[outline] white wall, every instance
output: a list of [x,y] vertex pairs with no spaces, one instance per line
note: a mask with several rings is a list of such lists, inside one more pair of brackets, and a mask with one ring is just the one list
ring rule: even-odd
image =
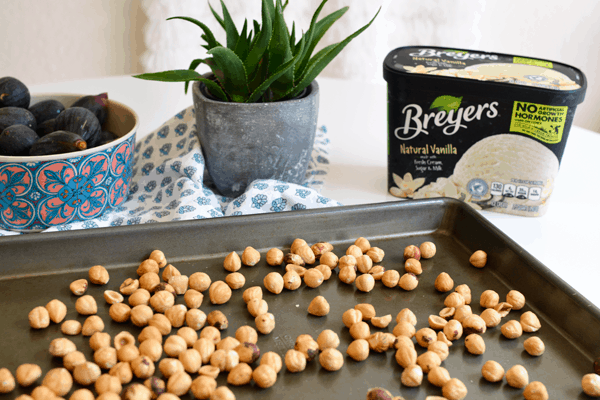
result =
[[[458,1],[430,0],[329,0],[322,16],[348,4],[351,8],[324,38],[323,45],[341,40],[368,21],[382,5],[382,11],[372,27],[352,42],[321,75],[370,82],[382,82],[382,62],[386,54],[394,48],[407,45],[434,45],[500,52],[563,62],[580,68],[588,78],[587,98],[577,111],[574,124],[600,132],[600,116],[597,105],[600,101],[600,23],[600,2],[596,0],[579,0],[571,2],[560,0],[470,0]],[[191,60],[203,56],[199,29],[186,21],[164,21],[168,16],[185,15],[194,17],[210,25],[220,39],[223,35],[203,0],[0,0],[0,72],[0,76],[13,75],[30,84],[176,68],[187,68]],[[297,21],[297,27],[306,30],[312,13],[321,0],[291,0],[285,16],[288,21]],[[260,20],[260,2],[256,0],[225,0],[236,22],[241,27],[244,17]],[[220,12],[219,1],[211,0],[212,5]]]

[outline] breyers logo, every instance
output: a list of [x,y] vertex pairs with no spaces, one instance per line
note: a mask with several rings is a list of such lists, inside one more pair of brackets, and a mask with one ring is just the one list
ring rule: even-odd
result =
[[481,60],[488,59],[494,61],[498,61],[498,56],[492,54],[470,53],[466,51],[449,49],[445,50],[433,49],[429,49],[425,48],[413,53],[409,53],[409,56],[414,57],[433,57],[440,58],[444,57],[451,58],[459,60]]
[[497,105],[500,103],[496,102],[487,103],[465,107],[459,107],[463,97],[441,96],[432,101],[430,109],[437,109],[438,111],[424,113],[422,107],[417,104],[410,104],[405,106],[402,110],[404,117],[404,125],[396,128],[394,133],[397,138],[404,141],[412,139],[423,133],[428,135],[431,128],[436,127],[443,127],[442,132],[448,136],[456,134],[461,128],[468,129],[466,123],[476,120],[481,120],[484,116],[490,119],[496,118],[498,115]]

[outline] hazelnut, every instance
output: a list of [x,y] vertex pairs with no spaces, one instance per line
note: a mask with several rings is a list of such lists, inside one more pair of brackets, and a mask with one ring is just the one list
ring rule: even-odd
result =
[[299,274],[296,272],[292,270],[285,273],[283,277],[284,287],[289,290],[295,290],[299,288],[301,286],[302,280]]
[[464,341],[465,347],[471,354],[480,355],[484,353],[486,348],[485,343],[483,339],[480,335],[474,333],[467,335]]
[[147,326],[149,322],[153,315],[153,311],[149,306],[145,305],[137,305],[131,309],[130,318],[131,322],[138,327],[142,327]]
[[247,307],[248,311],[253,317],[257,317],[268,312],[268,303],[263,299],[254,298],[247,303]]
[[416,275],[412,273],[405,273],[405,274],[401,276],[400,280],[398,285],[403,289],[407,291],[410,291],[415,289],[418,285],[418,279]]
[[111,347],[111,337],[109,333],[103,332],[96,332],[92,334],[89,340],[89,345],[92,350],[96,351],[101,348],[106,347]]
[[366,322],[362,321],[359,321],[351,326],[349,332],[353,339],[368,339],[370,335],[370,330],[369,326]]
[[391,288],[398,286],[400,275],[398,271],[394,270],[388,270],[384,272],[384,273],[381,280],[384,286]]
[[76,300],[75,307],[78,313],[82,315],[92,315],[97,313],[97,305],[95,300],[92,296],[88,295],[84,295]]
[[268,365],[272,367],[276,373],[279,373],[283,365],[281,357],[276,353],[272,351],[265,353],[261,359],[260,364],[261,365]]
[[390,323],[392,319],[391,313],[387,315],[382,317],[372,317],[371,320],[372,325],[378,328],[387,328],[387,327]]
[[122,394],[122,400],[147,400],[151,399],[152,394],[151,390],[142,384],[138,383],[133,383],[126,388]]
[[328,314],[330,310],[330,306],[325,297],[321,296],[316,296],[309,305],[308,310],[309,314],[316,316],[324,316]]
[[452,290],[453,286],[454,286],[454,282],[450,275],[445,272],[441,272],[437,277],[434,284],[436,290],[443,293]]
[[210,360],[210,364],[215,367],[219,368],[220,371],[229,371],[239,363],[239,357],[238,353],[233,350],[216,350],[211,356]]
[[316,258],[319,258],[324,254],[333,250],[333,245],[327,242],[319,242],[312,245],[311,249]]
[[185,294],[188,288],[189,282],[189,277],[185,275],[177,275],[179,276],[174,276],[170,278],[168,282],[174,289],[176,294],[179,295]]
[[238,271],[241,267],[241,260],[239,256],[236,252],[230,252],[225,258],[223,264],[224,269],[230,272],[234,272]]
[[239,327],[236,331],[235,336],[237,340],[241,343],[245,343],[246,342],[256,344],[258,339],[258,336],[256,330],[250,326],[246,325]]
[[528,333],[535,332],[539,330],[541,326],[541,324],[537,316],[531,311],[528,311],[523,313],[520,317],[520,321],[523,331]]
[[294,265],[303,267],[305,266],[305,262],[303,258],[299,255],[291,253],[286,253],[283,259],[283,263],[287,265]]
[[103,296],[104,298],[107,303],[111,305],[118,303],[122,303],[124,299],[122,294],[118,292],[110,290],[105,290]]
[[308,361],[312,361],[315,358],[319,351],[319,345],[311,336],[307,334],[303,334],[298,336],[296,340],[294,349],[300,352],[305,356]]
[[341,267],[340,271],[339,272],[338,277],[340,281],[346,284],[351,284],[355,281],[356,277],[356,273],[355,268],[350,266],[345,266],[347,267]]
[[210,399],[211,395],[217,388],[217,383],[215,379],[211,377],[201,375],[193,380],[191,387],[191,391],[193,395],[196,399]]
[[422,274],[423,270],[422,271],[422,266],[419,260],[413,258],[409,258],[407,259],[406,259],[404,264],[405,270],[405,272],[409,272],[418,275]]
[[449,349],[448,345],[444,342],[439,340],[437,340],[434,342],[429,344],[427,348],[428,351],[432,351],[436,353],[440,358],[441,362],[442,361],[446,360],[449,355]]
[[246,247],[242,254],[242,255],[241,259],[243,264],[247,266],[253,266],[257,264],[260,260],[260,253],[252,247],[248,246],[249,247]]
[[364,339],[356,339],[350,343],[347,349],[347,353],[350,357],[356,361],[363,361],[367,359],[369,355],[370,349],[369,343]]
[[193,349],[187,349],[180,353],[178,357],[179,360],[182,364],[186,372],[190,374],[197,373],[200,368],[202,364],[202,360],[201,356],[198,351],[192,348]]
[[161,395],[166,392],[166,385],[165,381],[159,378],[153,376],[144,381],[144,386],[146,386],[152,393],[152,398],[154,398]]
[[366,253],[371,247],[369,240],[363,237],[359,237],[354,243],[354,245],[358,246],[363,253]]
[[462,295],[465,301],[465,304],[469,305],[471,302],[471,290],[468,285],[464,284],[460,284],[462,285],[458,285],[455,289],[455,293],[456,292]]
[[118,363],[117,357],[117,352],[115,348],[109,347],[102,347],[94,352],[94,361],[100,368],[105,369],[109,369]]
[[65,317],[67,312],[67,308],[65,304],[59,300],[55,299],[47,303],[45,308],[47,309],[49,316],[50,320],[55,323],[59,323],[63,321]]
[[215,310],[208,314],[206,322],[211,326],[213,326],[220,330],[222,330],[227,329],[228,325],[228,320],[226,316],[220,311],[219,310]]
[[274,385],[277,378],[277,374],[275,370],[269,365],[265,364],[262,364],[253,371],[252,376],[253,379],[258,386],[262,388],[268,388]]
[[210,285],[209,292],[209,297],[212,304],[223,304],[228,302],[231,297],[232,293],[231,289],[225,282],[221,281],[215,281]]
[[[95,398],[94,394],[89,390],[87,389],[79,389],[75,391],[74,391],[69,400],[94,400]],[[31,400],[28,398],[22,399],[18,398],[16,399],[21,400]]]
[[199,292],[203,292],[207,290],[211,285],[211,278],[206,273],[202,272],[196,272],[189,276],[188,283],[188,287],[195,290]]
[[486,290],[481,294],[480,299],[480,303],[481,307],[488,308],[494,308],[499,302],[499,297],[498,293],[493,290]]
[[147,273],[151,272],[157,274],[158,274],[159,270],[159,266],[157,262],[155,260],[151,259],[147,259],[141,262],[136,271],[140,277]]
[[466,304],[465,299],[461,294],[455,291],[456,292],[451,293],[445,298],[444,302],[444,306],[447,307],[454,307],[455,309],[461,306]]
[[139,280],[130,278],[127,278],[120,286],[119,290],[121,294],[126,295],[130,295],[134,293],[139,287]]
[[396,336],[404,336],[410,338],[414,337],[416,333],[416,331],[415,326],[408,322],[403,320],[404,321],[401,321],[395,326],[393,330],[393,334]]
[[136,342],[135,338],[130,332],[126,331],[122,331],[115,336],[114,341],[114,347],[118,350],[125,346],[130,345],[134,345],[134,347]]
[[423,377],[423,372],[420,366],[415,364],[406,366],[404,370],[401,375],[401,382],[404,386],[411,387],[416,387],[421,385]]
[[446,307],[439,311],[439,316],[447,320],[452,318],[454,315],[456,311],[457,310],[453,307]]
[[467,316],[462,320],[463,329],[465,334],[476,333],[481,334],[486,332],[486,324],[484,320],[479,316],[475,314],[471,314]]
[[[117,351],[117,360],[120,362],[129,362],[136,358],[140,355],[140,352],[138,348],[133,344],[129,344],[122,347],[118,350]],[[162,351],[162,346],[161,349]]]
[[506,302],[499,302],[494,308],[499,314],[502,318],[507,316],[511,310],[513,306]]
[[420,253],[421,253],[421,257],[425,259],[429,259],[435,256],[436,252],[436,246],[433,242],[427,241],[422,243],[419,247]]
[[422,347],[426,348],[430,345],[429,344],[434,342],[437,341],[437,335],[435,331],[434,331],[430,328],[422,328],[417,331],[416,330],[415,337],[416,339],[418,344]]
[[188,310],[184,305],[180,304],[176,304],[165,311],[165,316],[170,323],[172,327],[179,328],[183,326],[185,322],[186,315]]
[[465,304],[457,307],[456,308],[453,318],[462,323],[465,319],[473,314],[470,306]]
[[97,379],[101,376],[101,371],[99,366],[91,362],[87,362],[76,366],[73,371],[73,377],[76,382],[83,386],[88,386],[95,383]]
[[184,300],[188,308],[200,308],[201,305],[203,300],[203,294],[193,289],[188,289],[184,295]]
[[334,348],[328,348],[321,352],[319,356],[319,361],[322,367],[328,371],[337,371],[342,368],[344,362],[344,358],[341,352]]
[[254,286],[247,289],[243,292],[243,299],[245,303],[247,303],[251,300],[255,298],[259,299],[259,300],[263,298],[262,289],[260,286]]
[[196,331],[189,327],[182,327],[177,331],[177,335],[182,337],[186,342],[188,348],[192,347],[194,344],[198,339],[198,334]]
[[420,260],[421,256],[421,252],[418,246],[410,245],[406,246],[403,253],[404,259],[405,260],[412,258],[418,261]]
[[501,317],[499,313],[494,309],[492,308],[488,308],[483,311],[480,316],[484,321],[486,325],[487,328],[492,328],[498,326],[501,321]]
[[28,316],[30,326],[35,329],[43,329],[49,326],[50,320],[48,310],[44,307],[39,306],[31,310]]
[[242,288],[245,284],[245,278],[242,274],[237,272],[233,272],[233,273],[228,274],[225,279],[225,282],[229,285],[231,289],[236,290]]
[[504,375],[504,369],[498,362],[491,360],[486,361],[481,370],[483,378],[490,382],[499,382],[503,379]]
[[376,312],[374,308],[371,304],[367,303],[362,303],[355,305],[355,309],[361,312],[362,318],[363,321],[367,321],[376,316]]
[[130,383],[133,378],[133,371],[132,373],[130,362],[119,362],[113,367],[109,371],[109,375],[117,377],[120,381],[122,385]]
[[506,373],[506,380],[509,386],[520,389],[525,387],[529,382],[528,374],[526,369],[521,365],[515,365],[509,369]]
[[249,342],[241,343],[233,349],[238,353],[240,362],[250,364],[254,363],[260,356],[260,351],[257,345]]
[[130,362],[131,366],[131,369],[135,376],[142,379],[146,379],[150,377],[154,374],[155,370],[155,363],[147,356],[141,355]]
[[273,314],[269,313],[264,313],[266,314],[258,315],[255,319],[256,329],[263,334],[270,334],[275,327],[275,318]]
[[525,400],[548,400],[549,396],[546,387],[541,382],[535,381],[528,384],[525,388],[523,393]]
[[177,359],[173,358],[163,358],[159,363],[159,369],[163,376],[168,379],[175,374],[179,372],[185,372],[182,362]]
[[514,320],[511,320],[502,325],[501,330],[502,334],[507,338],[509,339],[513,339],[517,338],[521,336],[523,331],[521,325],[518,321]]
[[444,367],[438,366],[433,366],[430,370],[427,377],[428,381],[435,386],[439,387],[443,387],[443,385],[451,379],[448,371]]
[[203,338],[211,340],[215,345],[221,341],[221,335],[220,331],[216,328],[211,326],[206,326],[201,332],[199,338]]
[[161,277],[164,282],[168,282],[173,276],[177,276],[181,275],[180,271],[177,268],[170,264],[168,264],[163,271]]
[[128,300],[129,306],[134,307],[140,305],[148,305],[151,297],[151,295],[149,291],[145,289],[141,288],[138,288],[140,289],[136,289],[129,297]]
[[465,398],[467,394],[467,389],[463,382],[456,378],[453,378],[448,381],[442,386],[442,393],[445,398],[449,400],[461,400]]
[[386,271],[384,267],[380,265],[375,265],[369,272],[370,275],[373,276],[373,277],[375,281],[379,281],[382,279],[383,275],[385,272]]
[[435,315],[430,315],[428,319],[428,322],[431,329],[438,330],[442,330],[447,323],[447,320],[439,316]]
[[514,310],[519,310],[523,308],[525,304],[525,299],[524,295],[520,292],[515,290],[510,290],[512,291],[509,291],[506,297],[506,302],[510,304]]
[[91,315],[85,320],[82,326],[82,332],[81,332],[83,336],[91,336],[97,332],[103,332],[105,325],[103,321],[99,316],[95,315]]
[[442,361],[438,354],[435,352],[428,350],[417,357],[417,365],[419,365],[424,373],[430,373],[431,368],[440,366]]
[[85,279],[80,279],[72,282],[69,287],[71,291],[74,295],[79,296],[83,295],[87,290],[88,286],[88,281]]
[[267,274],[263,280],[263,284],[268,291],[275,294],[280,294],[283,289],[284,285],[284,281],[282,275],[277,272],[271,272]]
[[219,341],[216,345],[216,349],[230,350],[234,350],[236,347],[240,345],[240,342],[236,339],[230,336],[227,336]]
[[[42,372],[41,368],[35,364],[21,364],[16,370],[16,379],[20,386],[25,387],[30,386],[36,382],[41,376]],[[4,381],[4,377],[0,376],[0,380]]]
[[164,343],[163,349],[165,353],[170,357],[178,357],[181,353],[187,349],[187,344],[182,337],[175,335],[167,337]]
[[594,373],[590,373],[583,376],[581,383],[582,389],[587,396],[594,397],[600,397],[600,376]]
[[396,340],[396,337],[392,334],[380,332],[375,333],[370,335],[367,339],[370,349],[374,351],[379,353],[384,352],[388,350],[393,347]]
[[285,364],[288,370],[293,373],[300,372],[304,370],[306,366],[307,359],[304,354],[296,350],[291,349],[286,352],[285,359]]
[[97,265],[90,268],[88,272],[90,281],[94,284],[99,285],[103,285],[109,282],[109,275],[108,271],[102,265]]
[[149,358],[153,362],[157,362],[162,355],[163,349],[161,343],[154,339],[148,339],[141,343],[139,347],[138,356],[145,356]]
[[443,332],[448,340],[451,341],[459,339],[462,336],[463,330],[462,324],[458,321],[454,319],[452,319],[444,326],[443,331]]
[[437,333],[437,340],[444,343],[449,347],[453,346],[452,345],[452,341],[448,340],[447,336],[446,335],[443,331]]
[[300,238],[296,238],[292,243],[290,248],[290,252],[292,253],[296,253],[296,252],[300,247],[308,245],[306,244],[308,243],[304,240]]
[[331,269],[333,269],[337,267],[339,260],[338,256],[333,253],[333,252],[329,251],[322,254],[319,260],[320,264],[326,265]]
[[367,249],[366,255],[370,257],[374,263],[378,263],[382,261],[385,255],[385,252],[381,249],[377,247],[371,247],[368,251]]
[[217,379],[218,376],[220,372],[219,368],[214,367],[211,365],[204,365],[199,369],[198,374],[213,378],[213,379]]
[[[162,344],[162,335],[158,329],[158,328],[151,326],[147,326],[143,328],[141,332],[138,336],[138,341],[141,343],[146,340],[152,339],[156,340],[160,343]],[[117,347],[116,344],[115,347]]]
[[351,255],[345,255],[340,258],[338,262],[338,265],[340,269],[347,267],[352,267],[356,272],[357,262],[356,257],[355,257]]
[[404,308],[397,314],[396,318],[396,322],[399,323],[402,321],[406,321],[413,325],[415,327],[417,323],[417,319],[415,315],[410,309],[406,308]]
[[306,285],[312,288],[315,288],[319,286],[323,283],[324,279],[324,277],[321,271],[315,268],[311,268],[306,271],[303,278]]
[[470,256],[469,261],[473,266],[478,268],[482,268],[486,265],[487,261],[487,254],[483,251],[481,250],[477,250]]
[[347,255],[351,255],[358,259],[358,258],[362,256],[363,254],[362,250],[357,246],[353,244],[348,247],[345,254]]
[[109,309],[109,315],[114,322],[122,323],[128,321],[130,317],[131,312],[131,308],[127,304],[121,303],[114,303]]
[[153,272],[147,272],[139,278],[139,283],[140,287],[149,291],[149,292],[153,292],[155,287],[159,285],[161,282],[160,283],[160,278],[157,273]]
[[158,263],[159,268],[161,268],[165,267],[166,263],[167,263],[166,258],[163,252],[162,251],[157,249],[158,250],[153,250],[148,258],[149,259],[153,260]]
[[300,256],[306,264],[313,264],[316,260],[315,254],[312,250],[308,245],[303,245],[305,246],[300,246],[294,253]]
[[246,385],[250,383],[252,379],[252,368],[248,364],[244,363],[240,363],[234,367],[229,373],[227,378],[227,382],[232,385],[237,386]]
[[534,336],[527,339],[523,342],[524,348],[527,353],[532,356],[539,356],[543,354],[545,350],[545,346],[543,342],[539,337]]
[[192,383],[192,378],[185,372],[177,372],[169,377],[167,383],[167,391],[178,396],[182,396],[186,394],[190,390]]
[[344,324],[347,328],[349,328],[356,323],[362,321],[362,313],[360,310],[354,309],[349,309],[343,313],[342,319]]
[[320,350],[322,351],[327,348],[336,348],[339,346],[340,342],[338,335],[333,331],[329,329],[326,329],[321,332],[317,338],[317,342]]

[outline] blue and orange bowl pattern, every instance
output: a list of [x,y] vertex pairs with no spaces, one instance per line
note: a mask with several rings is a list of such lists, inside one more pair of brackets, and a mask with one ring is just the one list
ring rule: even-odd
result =
[[[127,199],[131,181],[136,132],[138,125],[138,118],[135,112],[123,104],[110,100],[107,119],[104,128],[116,133],[119,138],[107,144],[78,152],[43,156],[14,157],[0,156],[0,228],[15,231],[41,231],[53,226],[96,218],[108,209],[119,206]],[[32,96],[31,104],[51,98],[59,101],[68,107],[83,95],[59,94]]]

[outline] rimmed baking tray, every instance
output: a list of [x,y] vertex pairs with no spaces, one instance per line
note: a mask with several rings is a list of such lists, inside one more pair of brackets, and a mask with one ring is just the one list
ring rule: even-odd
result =
[[[445,296],[434,289],[434,280],[441,271],[449,273],[456,285],[466,283],[473,289],[473,312],[480,313],[479,296],[484,290],[494,289],[503,300],[510,289],[517,289],[525,295],[528,303],[523,310],[511,312],[502,322],[518,318],[523,311],[532,310],[539,316],[543,327],[536,333],[545,343],[547,351],[540,357],[531,357],[523,349],[523,340],[535,334],[526,334],[515,340],[504,339],[498,327],[485,332],[486,353],[477,357],[465,351],[463,338],[455,342],[444,364],[451,376],[461,379],[469,390],[468,398],[511,399],[522,398],[522,390],[512,388],[505,383],[491,384],[481,378],[481,367],[487,359],[499,362],[506,370],[517,363],[526,366],[531,381],[541,381],[547,386],[551,398],[585,399],[580,384],[582,376],[593,371],[592,364],[600,342],[600,311],[539,262],[467,205],[451,199],[435,199],[217,219],[10,237],[0,239],[0,297],[1,313],[0,336],[3,340],[0,365],[14,372],[21,363],[38,363],[44,372],[61,365],[61,360],[49,356],[48,347],[51,340],[62,336],[59,325],[53,324],[43,330],[30,330],[27,317],[30,310],[55,298],[62,300],[68,307],[67,319],[85,320],[73,309],[76,298],[67,288],[74,279],[87,278],[88,267],[101,264],[109,270],[111,278],[106,286],[90,286],[88,293],[96,298],[100,314],[111,336],[125,329],[136,335],[141,331],[130,323],[118,324],[110,320],[102,294],[107,289],[116,290],[127,277],[136,277],[136,266],[155,249],[163,250],[169,262],[186,275],[205,270],[214,280],[225,279],[226,273],[222,266],[224,256],[232,250],[241,253],[247,245],[260,250],[263,256],[258,265],[240,269],[246,278],[245,288],[262,284],[263,276],[272,271],[283,271],[283,267],[269,267],[264,260],[264,253],[273,246],[286,250],[294,239],[300,236],[310,244],[320,241],[330,241],[339,257],[361,235],[386,252],[382,266],[403,272],[403,250],[405,246],[430,240],[437,244],[436,257],[422,262],[423,270],[417,289],[408,293],[399,288],[387,288],[377,281],[374,291],[363,293],[337,280],[337,268],[329,281],[314,289],[304,286],[293,292],[284,290],[279,296],[266,292],[264,297],[276,319],[276,328],[270,335],[260,335],[258,345],[262,352],[276,351],[283,357],[299,334],[310,334],[315,338],[324,329],[332,329],[339,335],[346,364],[337,372],[328,372],[322,369],[316,359],[308,364],[304,372],[294,374],[282,369],[274,386],[265,390],[250,386],[232,388],[238,399],[251,398],[271,399],[292,398],[365,398],[368,388],[380,386],[408,399],[423,399],[428,395],[441,395],[441,390],[425,381],[419,388],[406,388],[400,382],[402,368],[395,363],[394,352],[372,353],[365,362],[356,362],[345,356],[351,338],[341,319],[342,313],[357,303],[373,303],[378,315],[396,315],[402,308],[410,308],[418,317],[417,329],[428,326],[427,317],[442,310]],[[213,307],[206,295],[201,309],[208,313],[217,308],[229,317],[229,327],[221,336],[234,336],[238,326],[255,324],[245,307],[241,289],[235,291],[229,303]],[[320,318],[307,315],[308,304],[317,295],[323,295],[332,306],[329,315]],[[472,268],[467,259],[476,249],[484,249],[489,255],[488,265],[482,269]],[[86,337],[70,337],[89,360],[94,360]],[[31,388],[18,388],[3,399],[30,392]],[[218,378],[219,385],[226,384],[226,374]],[[385,331],[393,331],[394,322]],[[184,303],[181,295],[176,303]]]

